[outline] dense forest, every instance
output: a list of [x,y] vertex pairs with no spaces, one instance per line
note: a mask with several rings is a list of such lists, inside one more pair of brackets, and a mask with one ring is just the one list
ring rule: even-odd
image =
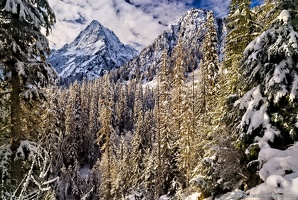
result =
[[217,199],[279,199],[298,199],[298,105],[298,0],[265,0],[263,5],[252,9],[250,0],[232,0],[225,24],[227,30],[223,60],[219,59],[218,39],[213,13],[209,11],[207,17],[207,32],[203,40],[201,59],[198,66],[194,66],[194,59],[181,39],[171,54],[166,50],[160,53],[161,63],[152,62],[154,78],[145,84],[142,80],[143,75],[137,74],[129,79],[124,75],[129,73],[123,68],[113,70],[99,78],[92,80],[85,79],[67,86],[59,86],[57,72],[45,61],[50,51],[47,38],[41,32],[42,27],[48,35],[55,20],[55,15],[46,0],[32,1],[7,0],[0,2],[0,87],[0,199],[59,199],[63,200],[82,199]]

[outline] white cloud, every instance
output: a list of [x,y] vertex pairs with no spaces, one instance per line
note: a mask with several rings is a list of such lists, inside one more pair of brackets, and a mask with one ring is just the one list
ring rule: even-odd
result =
[[[57,22],[53,28],[52,34],[48,37],[52,48],[61,48],[64,44],[69,43],[93,20],[97,20],[106,27],[115,32],[115,33],[123,43],[132,45],[139,50],[153,42],[153,41],[166,27],[169,23],[173,22],[186,12],[190,8],[185,5],[195,5],[207,9],[212,9],[217,17],[223,17],[227,16],[230,0],[210,0],[206,1],[200,0],[84,0],[50,0],[50,4],[56,14]],[[263,3],[263,0],[253,0],[253,5]]]
[[56,14],[57,22],[53,28],[52,33],[49,37],[51,48],[61,48],[64,44],[69,43],[93,20],[97,20],[106,27],[114,31],[121,41],[126,44],[131,44],[140,50],[145,46],[149,45],[166,27],[167,24],[174,21],[179,17],[186,12],[185,3],[191,3],[193,0],[174,0],[170,1],[166,0],[130,0],[131,3],[127,3],[128,0],[88,0],[84,1],[78,0],[50,0],[50,4]]

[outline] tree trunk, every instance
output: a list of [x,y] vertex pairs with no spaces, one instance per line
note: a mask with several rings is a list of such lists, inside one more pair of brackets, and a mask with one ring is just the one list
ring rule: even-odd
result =
[[21,112],[20,93],[20,78],[17,71],[16,70],[14,66],[11,71],[11,85],[12,89],[11,92],[11,134],[10,138],[12,139],[12,149],[15,150],[19,145],[21,138]]
[[11,89],[12,87],[11,94],[11,136],[10,134],[11,142],[11,148],[12,152],[11,163],[11,185],[17,187],[20,183],[22,180],[22,161],[20,160],[15,160],[16,153],[17,149],[20,145],[21,137],[21,112],[20,91],[20,78],[17,71],[15,66],[17,62],[15,62],[10,66],[12,66],[11,75]]

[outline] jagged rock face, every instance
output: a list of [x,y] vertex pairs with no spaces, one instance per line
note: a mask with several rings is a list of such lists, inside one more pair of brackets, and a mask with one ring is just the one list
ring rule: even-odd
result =
[[68,82],[72,82],[76,80],[80,81],[84,78],[93,79],[102,75],[105,71],[109,71],[115,68],[117,68],[123,65],[137,55],[139,52],[129,45],[125,45],[121,43],[116,35],[111,31],[103,26],[97,21],[92,21],[91,24],[78,35],[73,42],[64,46],[59,50],[55,50],[48,59],[49,63],[56,69],[60,77]]
[[[161,54],[165,49],[170,57],[171,56],[179,38],[182,42],[185,50],[185,59],[192,59],[192,62],[188,62],[188,66],[185,65],[186,71],[190,71],[198,67],[202,54],[201,49],[202,44],[206,31],[207,13],[211,11],[196,9],[194,9],[187,12],[184,16],[180,17],[177,21],[169,25],[169,28],[162,33],[153,43],[141,51],[140,55],[129,62],[124,68],[119,70],[120,75],[122,79],[126,80],[131,79],[137,79],[143,81],[143,82],[150,81],[154,78],[157,71],[160,65],[161,61]],[[220,20],[216,20],[215,23],[218,29],[222,28],[222,25],[217,22],[223,22]],[[220,40],[222,36],[218,35],[219,39],[219,43],[218,48],[220,51]],[[218,34],[221,34],[221,31],[219,30]]]

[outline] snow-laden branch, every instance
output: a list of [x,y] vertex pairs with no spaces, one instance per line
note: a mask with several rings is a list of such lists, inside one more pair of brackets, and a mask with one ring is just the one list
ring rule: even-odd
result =
[[[4,176],[9,177],[11,161],[11,156],[15,155],[13,163],[19,161],[17,160],[22,160],[23,166],[19,166],[24,170],[27,170],[22,180],[14,189],[14,191],[8,191],[4,192],[11,198],[16,199],[24,199],[31,200],[36,199],[42,197],[43,193],[51,189],[50,185],[60,179],[58,177],[48,180],[47,177],[49,177],[51,166],[51,159],[49,153],[45,149],[35,142],[30,141],[26,140],[22,140],[14,155],[10,148],[10,145],[4,145],[0,147],[0,156],[1,160],[0,165],[0,176]],[[26,167],[31,166],[27,169]],[[5,184],[4,182],[0,184]]]

